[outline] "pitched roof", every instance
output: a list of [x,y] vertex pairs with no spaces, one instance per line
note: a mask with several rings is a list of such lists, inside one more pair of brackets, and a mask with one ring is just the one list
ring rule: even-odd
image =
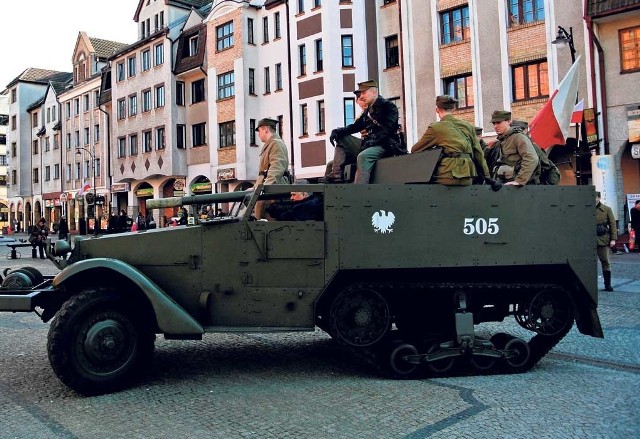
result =
[[45,85],[50,81],[59,82],[68,82],[72,77],[72,73],[36,68],[28,68],[10,82],[6,87],[9,88],[18,82],[28,82],[39,83]]
[[604,16],[640,8],[640,0],[587,0],[587,15],[592,16]]
[[213,2],[211,1],[213,0],[170,0],[170,3],[179,3],[183,4],[188,7],[200,8],[201,7],[206,5]]
[[39,108],[43,104],[45,100],[45,96],[43,96],[37,100],[33,103],[27,107],[26,111],[30,111],[34,109]]
[[89,37],[89,39],[95,50],[96,55],[101,58],[108,58],[117,52],[128,46],[128,44],[97,38]]
[[57,96],[58,95],[62,92],[70,85],[70,81],[64,82],[51,81],[51,86],[54,90]]

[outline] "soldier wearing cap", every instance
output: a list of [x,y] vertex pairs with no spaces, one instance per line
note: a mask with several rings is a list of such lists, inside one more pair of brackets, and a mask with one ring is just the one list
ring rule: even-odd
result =
[[516,127],[512,127],[512,121],[511,112],[502,110],[497,110],[492,113],[491,121],[498,136],[496,145],[493,148],[500,148],[499,152],[499,156],[492,172],[493,177],[501,180],[508,185],[515,185],[519,186],[529,184],[538,184],[540,175],[540,162],[537,154],[531,141],[527,135],[523,133],[521,126]]
[[488,146],[487,144],[482,137],[483,132],[483,128],[481,127],[476,126],[475,129],[476,135],[478,139],[480,146],[483,152],[485,151]]
[[614,247],[617,239],[617,224],[611,208],[601,202],[601,193],[596,191],[596,212],[595,214],[596,222],[597,254],[602,266],[604,282],[604,289],[609,292],[613,291],[611,284],[611,270],[610,259],[611,248]]
[[489,173],[476,133],[475,127],[467,122],[453,116],[452,112],[458,102],[453,97],[446,95],[436,97],[436,113],[440,120],[429,125],[426,131],[419,141],[412,147],[411,152],[415,153],[438,146],[443,148],[442,157],[435,172],[434,179],[437,183],[448,185],[471,185],[474,177],[487,177]]
[[[289,163],[287,147],[276,131],[278,121],[270,118],[263,118],[258,121],[256,130],[260,139],[264,144],[261,150],[259,158],[259,171],[265,174],[264,184],[286,184],[290,182],[285,178],[285,174],[288,170]],[[266,206],[265,201],[260,201],[256,205],[255,212],[255,216],[258,220],[263,218]]]
[[[332,144],[340,143],[340,139],[352,134],[365,131],[366,135],[362,140],[361,147],[362,151],[357,154],[357,168],[355,182],[361,184],[369,182],[372,168],[378,159],[389,156],[405,154],[406,151],[398,135],[398,110],[396,105],[379,95],[377,82],[373,80],[358,83],[359,98],[366,107],[362,115],[352,124],[346,127],[334,129],[331,134],[330,139]],[[339,173],[333,171],[324,181],[341,181],[342,177],[341,170],[344,165],[346,156],[339,152],[334,158],[333,169]]]

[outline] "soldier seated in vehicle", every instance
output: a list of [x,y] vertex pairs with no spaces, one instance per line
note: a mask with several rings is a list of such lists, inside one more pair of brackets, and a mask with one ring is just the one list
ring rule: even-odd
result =
[[[322,198],[314,193],[304,192],[292,192],[289,201],[284,202],[274,203],[267,207],[267,213],[274,219],[284,221],[305,221],[310,220],[323,221],[323,207]],[[295,184],[308,184],[308,180],[297,180]]]

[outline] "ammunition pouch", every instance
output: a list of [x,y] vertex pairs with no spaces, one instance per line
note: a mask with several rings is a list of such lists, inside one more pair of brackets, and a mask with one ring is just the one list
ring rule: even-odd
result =
[[609,231],[609,229],[607,225],[603,224],[597,224],[596,227],[596,232],[597,236],[602,236],[608,233]]

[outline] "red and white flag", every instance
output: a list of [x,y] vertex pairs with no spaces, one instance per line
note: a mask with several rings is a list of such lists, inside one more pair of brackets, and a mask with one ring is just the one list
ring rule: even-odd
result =
[[571,123],[582,123],[583,114],[584,110],[584,99],[583,99],[575,105],[571,118]]
[[88,181],[85,181],[82,187],[79,191],[79,195],[81,196],[88,192],[91,188],[91,186]]
[[547,149],[555,145],[564,145],[569,134],[569,130],[576,100],[578,88],[578,65],[580,60],[579,56],[550,98],[544,105],[531,121],[529,125],[529,135],[541,148]]

